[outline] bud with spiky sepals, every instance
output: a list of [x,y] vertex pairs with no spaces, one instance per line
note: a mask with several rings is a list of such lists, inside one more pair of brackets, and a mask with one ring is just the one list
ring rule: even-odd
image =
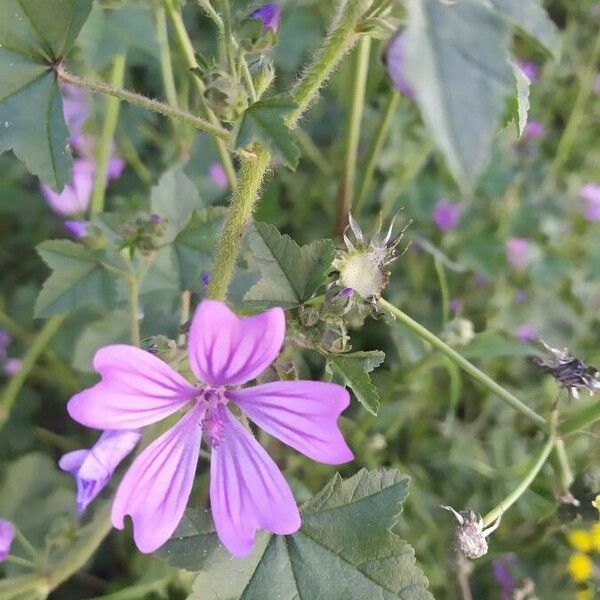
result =
[[258,98],[260,98],[269,87],[275,78],[275,70],[271,60],[264,56],[259,56],[249,64],[249,68],[252,78],[254,87]]
[[545,348],[552,356],[548,359],[534,357],[533,362],[542,368],[551,375],[567,390],[573,398],[578,399],[579,395],[579,390],[587,390],[590,395],[600,390],[600,382],[598,379],[599,373],[597,369],[586,364],[578,358],[571,356],[567,348],[560,349],[552,347],[542,340],[539,340]]
[[487,528],[484,528],[483,518],[479,515],[469,508],[465,510],[458,512],[450,506],[441,506],[441,508],[450,511],[454,515],[458,522],[458,526],[455,531],[455,542],[456,548],[465,558],[473,560],[481,557],[487,554],[488,548],[487,537],[498,528],[501,518],[499,518]]
[[222,122],[233,122],[239,117],[248,106],[248,96],[244,87],[236,80],[226,72],[219,70],[214,70],[207,74],[203,79],[206,87],[204,96],[208,105]]
[[381,218],[376,232],[370,240],[366,239],[354,218],[349,214],[349,223],[344,232],[344,237],[345,248],[338,250],[336,257],[332,264],[333,269],[338,273],[337,280],[333,283],[342,289],[350,288],[363,299],[376,302],[387,285],[391,273],[385,267],[397,259],[396,250],[410,222],[396,235],[392,236],[395,217],[392,221],[385,235],[381,235]]

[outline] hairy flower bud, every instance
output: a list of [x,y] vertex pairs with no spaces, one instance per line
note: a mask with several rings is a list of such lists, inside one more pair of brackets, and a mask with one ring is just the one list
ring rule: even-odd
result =
[[489,527],[485,529],[482,517],[469,508],[465,510],[458,512],[450,506],[442,506],[440,507],[453,513],[458,522],[454,537],[456,548],[465,558],[474,560],[487,554],[488,548],[487,537],[500,525],[500,517]]
[[219,70],[214,70],[207,73],[203,78],[206,88],[204,95],[208,105],[222,121],[229,122],[235,121],[248,106],[248,97],[244,88],[241,84],[228,74]]

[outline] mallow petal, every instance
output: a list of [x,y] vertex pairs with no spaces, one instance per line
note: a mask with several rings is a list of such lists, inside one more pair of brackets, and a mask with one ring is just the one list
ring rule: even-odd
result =
[[339,464],[353,460],[353,453],[347,445],[337,425],[337,419],[350,402],[349,394],[344,387],[334,384],[315,381],[279,381],[242,389],[227,391],[227,397],[241,407],[249,418],[266,431],[288,445],[316,461],[329,464]]
[[134,346],[122,345],[110,345],[102,348],[95,355],[93,365],[103,378],[99,383],[73,396],[68,403],[67,409],[73,419],[86,426],[105,430],[128,429],[137,429],[160,420],[178,410],[197,394],[198,390],[168,365],[155,356]]
[[196,408],[189,412],[170,429],[148,446],[134,461],[121,481],[112,506],[112,524],[119,529],[123,529],[125,516],[130,515],[133,522],[134,541],[139,550],[145,553],[153,552],[167,541],[174,531],[182,518],[193,484],[199,454],[201,438],[201,412]]
[[219,444],[213,445],[211,458],[210,491],[211,510],[219,539],[231,554],[241,558],[251,552],[256,531],[261,528],[282,535],[293,533],[299,529],[301,523],[298,508],[288,484],[275,463],[253,437],[228,411],[224,409],[222,437]]
[[77,510],[82,513],[87,507],[98,495],[111,479],[114,471],[120,463],[133,449],[140,439],[140,433],[135,430],[124,430],[122,431],[105,431],[90,450],[78,450],[65,454],[59,462],[60,468],[74,475],[77,485]]
[[282,346],[285,330],[285,318],[282,308],[273,308],[257,315],[239,319],[224,303],[205,299],[197,308],[190,329],[188,347],[190,366],[197,377],[208,384],[214,386],[242,384],[258,376],[275,360]]
[[3,562],[8,557],[13,540],[15,536],[15,527],[12,522],[2,518],[0,518],[0,562]]

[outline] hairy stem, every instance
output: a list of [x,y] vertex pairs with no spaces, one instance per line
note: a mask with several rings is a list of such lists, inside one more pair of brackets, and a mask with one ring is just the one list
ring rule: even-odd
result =
[[363,36],[360,41],[356,50],[351,100],[348,118],[344,170],[338,199],[336,231],[341,235],[348,222],[348,215],[353,203],[357,156],[360,137],[361,123],[364,106],[366,85],[367,81],[371,42],[370,36]]
[[535,462],[530,468],[524,477],[514,490],[489,512],[483,518],[486,528],[497,519],[517,501],[529,487],[542,468],[549,456],[556,442],[556,437],[552,434],[549,437],[539,456]]
[[391,123],[399,102],[400,96],[399,92],[393,90],[390,96],[386,107],[378,126],[372,143],[367,153],[365,160],[366,165],[363,173],[361,185],[356,201],[352,210],[355,218],[359,216],[371,187],[373,180],[376,166],[388,134]]
[[[120,99],[114,95],[107,97],[105,115],[96,159],[96,172],[89,210],[94,214],[103,212],[107,181],[108,165],[113,149],[113,142],[120,110]],[[111,76],[111,87],[117,89],[123,87],[125,73],[126,55],[121,53],[114,58]]]
[[465,371],[491,392],[543,430],[547,430],[547,420],[521,401],[514,395],[476,367],[438,337],[399,309],[383,299],[379,299],[379,305],[391,314],[403,325],[429,343],[459,367]]
[[165,116],[192,126],[221,140],[229,140],[230,136],[229,131],[217,124],[212,123],[170,105],[124,89],[116,88],[108,84],[83,78],[67,72],[60,65],[56,70],[59,80],[72,85],[117,98],[132,104],[140,106],[148,110],[159,113]]
[[19,393],[29,374],[39,357],[46,347],[65,319],[65,315],[57,315],[48,319],[29,347],[22,359],[22,363],[20,368],[10,379],[0,399],[0,429],[9,417],[11,409],[17,398]]
[[[198,66],[195,57],[195,53],[193,45],[185,27],[181,14],[175,7],[172,0],[163,0],[163,4],[166,10],[172,25],[184,59],[186,67],[190,69]],[[237,179],[235,170],[232,159],[224,139],[217,137],[215,141],[219,155],[229,183],[230,189],[234,190],[237,184]],[[221,127],[218,119],[214,113],[207,105],[204,97],[205,87],[202,81],[197,77],[193,76],[192,80],[198,92],[200,100],[203,106],[208,119],[213,126],[217,127]]]

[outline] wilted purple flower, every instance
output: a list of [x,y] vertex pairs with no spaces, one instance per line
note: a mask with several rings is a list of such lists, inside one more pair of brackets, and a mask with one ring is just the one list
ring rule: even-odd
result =
[[18,358],[10,358],[4,363],[3,370],[4,374],[10,377],[16,374],[21,368],[22,364],[22,360]]
[[75,478],[77,485],[77,497],[76,501],[78,513],[83,513],[91,501],[94,500],[111,479],[114,471],[120,463],[133,449],[140,439],[140,433],[135,430],[123,430],[119,431],[104,431],[91,449],[76,450],[63,455],[59,462],[59,467],[64,471],[71,473]]
[[86,237],[88,235],[88,231],[89,223],[84,221],[66,220],[64,223],[64,225],[67,230],[74,238],[79,239]]
[[281,7],[274,3],[268,3],[259,7],[250,14],[250,18],[261,21],[263,28],[263,32],[271,31],[277,33],[280,25]]
[[387,71],[395,88],[409,98],[414,99],[415,95],[413,87],[409,82],[406,76],[406,35],[404,31],[400,31],[391,40],[387,48],[385,56],[385,60]]
[[67,409],[74,420],[91,427],[114,430],[137,429],[183,411],[183,417],[150,445],[135,459],[119,486],[112,509],[112,524],[122,530],[126,514],[132,516],[136,546],[143,552],[153,552],[169,538],[181,519],[191,491],[203,433],[212,450],[210,473],[210,501],[216,530],[223,545],[235,556],[244,556],[251,552],[256,529],[263,528],[280,535],[294,533],[300,527],[300,515],[290,488],[276,465],[248,430],[229,411],[227,404],[234,403],[256,424],[291,447],[320,462],[339,465],[354,458],[337,427],[337,419],[349,403],[349,393],[340,385],[310,381],[277,381],[243,389],[238,386],[258,377],[279,354],[285,335],[285,318],[282,308],[274,308],[257,315],[240,319],[223,303],[205,299],[197,308],[190,327],[188,346],[189,365],[198,380],[195,386],[154,355],[132,346],[112,345],[99,349],[94,358],[94,367],[103,377],[98,384],[72,397]]
[[9,554],[12,543],[15,536],[15,528],[12,522],[2,518],[0,518],[0,562],[5,561]]
[[542,139],[546,134],[546,130],[544,125],[539,121],[533,119],[528,121],[523,130],[522,136],[524,140],[531,141]]
[[517,584],[516,580],[511,575],[509,567],[517,561],[514,555],[509,555],[492,561],[493,576],[500,587],[500,600],[510,600]]
[[349,287],[344,287],[339,293],[340,296],[345,297],[350,297],[353,295],[354,291],[353,289]]
[[71,180],[65,187],[61,193],[56,193],[47,184],[42,184],[41,189],[51,208],[59,214],[69,216],[84,213],[90,202],[93,185],[95,167],[93,163],[85,159],[78,159],[74,161]]
[[600,221],[600,185],[592,183],[584,184],[580,189],[580,194],[585,200],[584,214],[586,219],[591,222]]
[[539,77],[539,69],[538,65],[530,61],[518,60],[516,62],[519,67],[524,74],[529,79],[530,83],[534,83],[538,81]]
[[528,297],[527,292],[523,290],[517,290],[515,293],[515,299],[517,303],[523,303],[527,301]]
[[226,189],[228,186],[228,179],[224,168],[221,163],[215,162],[210,165],[208,169],[208,175],[211,181],[215,184],[222,189]]
[[518,328],[516,332],[516,336],[520,341],[525,342],[530,341],[538,337],[537,331],[533,325],[529,323],[525,323]]
[[432,217],[437,227],[442,231],[447,231],[454,228],[458,223],[462,210],[461,204],[451,202],[442,198],[436,204],[433,210]]
[[529,240],[525,238],[511,237],[506,242],[505,248],[507,260],[508,260],[510,264],[517,268],[521,269],[525,267],[527,263],[530,246]]

